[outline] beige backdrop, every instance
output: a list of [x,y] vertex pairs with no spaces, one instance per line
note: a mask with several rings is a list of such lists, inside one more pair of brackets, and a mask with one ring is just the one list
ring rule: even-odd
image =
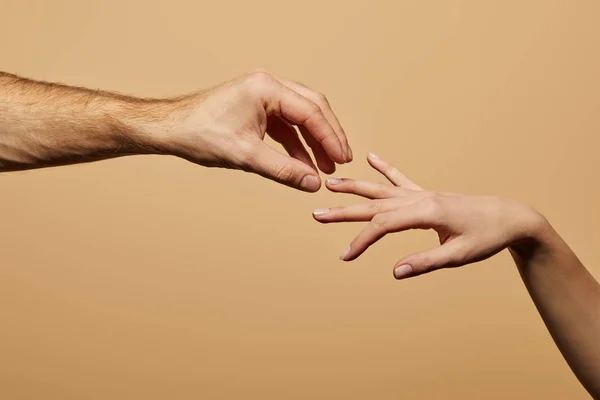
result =
[[[405,254],[436,245],[436,236],[428,231],[389,236],[352,264],[344,264],[336,258],[362,226],[320,226],[311,219],[311,209],[357,201],[330,193],[304,194],[240,172],[206,169],[169,157],[135,157],[79,166],[0,175],[0,234],[0,398],[7,399],[507,399],[587,399],[551,341],[506,253],[478,265],[397,283],[392,276],[392,265]],[[352,140],[356,161],[339,169],[339,175],[378,179],[363,159],[368,151],[378,152],[424,186],[441,190],[504,195],[532,203],[545,213],[597,277],[599,273],[599,201],[600,63],[597,1],[283,1],[279,0],[155,1],[0,0],[0,69],[37,78],[149,96],[173,95],[212,85],[260,66],[326,92]]]

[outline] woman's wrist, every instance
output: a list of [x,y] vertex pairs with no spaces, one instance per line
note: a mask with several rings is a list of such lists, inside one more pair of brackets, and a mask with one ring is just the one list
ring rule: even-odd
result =
[[526,206],[528,209],[520,216],[522,229],[516,240],[509,245],[509,249],[513,255],[519,257],[522,261],[533,257],[541,252],[546,252],[555,247],[557,234],[547,219],[539,212],[532,207]]

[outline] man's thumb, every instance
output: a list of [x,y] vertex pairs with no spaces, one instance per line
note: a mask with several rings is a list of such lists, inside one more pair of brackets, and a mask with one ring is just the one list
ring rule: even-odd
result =
[[298,160],[280,153],[262,141],[253,150],[247,168],[252,172],[285,185],[307,192],[317,192],[321,185],[320,178],[312,168],[306,164]]

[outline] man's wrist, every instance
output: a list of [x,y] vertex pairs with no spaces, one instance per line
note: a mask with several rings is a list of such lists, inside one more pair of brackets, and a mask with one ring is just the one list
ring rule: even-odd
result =
[[178,130],[185,113],[185,99],[148,99],[128,98],[111,104],[105,114],[107,118],[113,121],[114,126],[109,128],[117,141],[121,141],[123,146],[130,152],[137,154],[174,154],[171,143],[172,139]]

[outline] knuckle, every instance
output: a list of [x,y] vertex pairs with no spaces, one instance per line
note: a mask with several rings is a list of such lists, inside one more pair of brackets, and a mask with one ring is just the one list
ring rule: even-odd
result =
[[456,262],[461,263],[471,260],[477,260],[481,255],[481,248],[477,244],[477,243],[469,239],[461,238],[459,241],[459,245],[453,256]]
[[355,180],[342,178],[341,184],[343,184],[343,190],[346,191],[351,192],[355,192],[357,188],[357,184]]
[[327,97],[322,93],[318,92],[316,92],[315,95],[315,100],[320,104],[325,105],[329,104]]
[[376,188],[373,193],[374,197],[378,197],[383,199],[392,197],[393,193],[393,192],[389,190],[389,188],[382,185],[382,186]]
[[392,166],[387,165],[389,166],[387,166],[387,171],[386,171],[389,176],[394,177],[399,177],[400,175],[400,173],[398,169]]
[[433,268],[433,264],[431,258],[427,255],[422,255],[421,257],[420,255],[420,260],[419,265],[422,267],[420,268],[422,272],[428,272],[432,270]]
[[269,73],[266,68],[261,67],[257,67],[259,68],[254,69],[253,73],[267,73],[267,74]]
[[251,171],[255,161],[255,152],[254,147],[245,141],[241,141],[241,142],[237,144],[237,148],[235,164],[236,167],[246,172]]
[[370,224],[373,229],[378,232],[386,232],[387,230],[386,222],[386,218],[381,215],[382,214],[377,214],[376,216],[372,218]]
[[274,79],[271,74],[263,70],[257,70],[249,74],[247,78],[247,82],[252,85],[265,86],[272,83]]
[[275,175],[274,177],[278,180],[284,182],[290,182],[294,177],[294,170],[291,166],[287,164],[283,164],[276,169]]
[[454,251],[449,258],[448,263],[448,267],[456,267],[463,264],[465,261],[473,258],[471,255],[470,249],[464,246],[462,246],[462,247]]
[[322,113],[321,107],[318,104],[314,102],[310,102],[310,106],[309,104],[311,115],[317,115]]
[[431,217],[436,220],[441,219],[443,212],[443,205],[439,197],[434,195],[429,195],[422,200],[422,205],[424,208],[424,212]]
[[369,210],[374,213],[377,214],[381,211],[382,206],[382,202],[379,200],[372,200],[369,204]]
[[327,213],[328,216],[331,217],[338,217],[346,213],[344,207],[330,207],[328,212]]

